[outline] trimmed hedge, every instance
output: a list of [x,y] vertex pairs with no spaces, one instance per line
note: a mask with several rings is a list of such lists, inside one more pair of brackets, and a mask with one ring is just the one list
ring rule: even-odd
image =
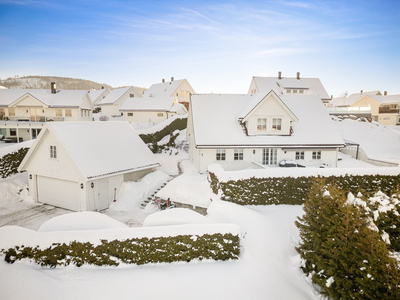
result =
[[17,169],[27,153],[29,149],[30,148],[22,148],[17,151],[7,154],[0,158],[0,174],[2,178],[5,178],[17,173],[19,173]]
[[[210,171],[209,176],[210,185],[214,193],[220,195],[221,199],[243,205],[264,205],[279,204],[300,205],[304,203],[308,196],[310,188],[318,177],[303,177],[257,178],[253,177],[248,179],[234,181],[220,182],[215,174]],[[400,186],[400,174],[396,176],[376,175],[354,176],[352,175],[324,177],[326,184],[331,185],[335,184],[339,189],[356,194],[360,191],[364,196],[373,195],[378,189],[387,195],[389,195]]]
[[38,264],[44,267],[66,266],[70,264],[74,264],[79,267],[85,264],[89,264],[101,266],[117,266],[121,263],[127,264],[168,263],[182,261],[190,262],[195,259],[201,260],[205,259],[225,261],[231,259],[238,259],[240,254],[240,240],[237,235],[216,233],[211,235],[207,234],[201,236],[195,235],[181,235],[173,237],[143,238],[135,238],[122,241],[116,240],[111,241],[101,240],[101,245],[95,246],[89,242],[83,243],[74,241],[68,244],[55,243],[51,246],[45,249],[41,250],[38,246],[34,248],[30,247],[19,246],[2,251],[5,256],[5,261],[12,264],[17,260],[25,258],[33,260]]
[[167,135],[176,130],[182,130],[186,128],[187,128],[187,118],[183,118],[181,119],[177,119],[172,122],[161,130],[152,134],[141,134],[139,135],[143,141],[147,144],[151,143],[158,142]]

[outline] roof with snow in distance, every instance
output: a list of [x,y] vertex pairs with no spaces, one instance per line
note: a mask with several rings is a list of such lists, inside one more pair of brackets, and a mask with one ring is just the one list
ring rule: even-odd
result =
[[94,103],[96,99],[98,99],[101,95],[102,97],[102,94],[110,91],[107,87],[106,89],[94,90],[93,90],[89,92],[89,96],[90,96],[93,103]]
[[400,94],[396,94],[394,95],[369,95],[367,96],[383,104],[400,104]]
[[128,98],[125,103],[121,105],[120,111],[170,111],[172,107],[176,101],[176,97],[141,97],[139,98]]
[[27,162],[31,157],[36,147],[47,130],[55,135],[61,144],[65,149],[81,172],[88,180],[118,174],[128,173],[137,170],[147,169],[160,166],[159,162],[128,122],[119,121],[111,122],[47,122],[43,131],[44,131],[34,143],[20,167],[23,169]]
[[366,95],[370,96],[371,95],[381,95],[380,91],[368,91],[370,92],[354,93],[346,97],[347,96],[331,98],[333,99],[329,102],[330,106],[350,106],[353,104],[362,97]]
[[[284,94],[285,89],[302,89],[307,90],[307,95],[318,96],[320,97],[320,100],[329,100],[330,97],[326,91],[319,78],[302,78],[298,79],[294,77],[283,77],[280,79],[277,77],[258,77],[254,76],[253,79],[257,88],[258,92],[268,92],[272,90],[277,94],[280,95]],[[250,89],[248,93],[251,93]]]
[[195,141],[196,147],[266,147],[270,146],[303,147],[319,146],[328,147],[342,146],[344,142],[339,134],[319,97],[306,95],[293,97],[292,95],[280,95],[278,96],[284,104],[293,114],[299,120],[291,122],[294,133],[290,136],[267,135],[249,136],[243,133],[243,129],[239,123],[239,118],[243,117],[244,111],[248,111],[248,107],[249,103],[257,104],[264,98],[272,96],[269,92],[261,94],[248,94],[242,95],[222,94],[192,95],[191,100],[191,108]]
[[58,90],[55,94],[51,93],[51,89],[2,89],[0,92],[0,106],[7,107],[11,105],[20,99],[27,94],[35,98],[41,102],[45,105],[49,107],[80,107],[82,103],[84,98],[88,92],[85,90]]
[[167,97],[176,96],[172,94],[178,89],[178,87],[187,79],[179,79],[181,80],[177,80],[161,83],[159,83],[151,85],[149,89],[144,92],[143,97]]
[[128,86],[130,87],[127,87],[115,89],[103,99],[100,101],[99,101],[97,105],[101,106],[102,105],[111,105],[118,101],[119,99],[127,93],[131,91],[139,95],[141,94],[132,86]]

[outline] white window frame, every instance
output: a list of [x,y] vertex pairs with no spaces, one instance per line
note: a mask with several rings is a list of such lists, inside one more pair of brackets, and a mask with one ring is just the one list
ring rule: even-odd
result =
[[72,117],[72,110],[70,109],[65,109],[65,116],[68,117]]
[[56,159],[57,157],[57,147],[54,145],[50,145],[50,158]]
[[133,113],[132,112],[128,112],[127,115],[128,116],[133,116]]
[[244,152],[243,149],[234,149],[234,160],[243,160],[244,156]]
[[263,148],[262,164],[265,165],[277,165],[277,148]]
[[287,94],[291,94],[292,91],[289,89],[287,89],[286,92]]
[[165,115],[162,113],[157,113],[157,117],[163,117]]
[[267,127],[267,119],[265,118],[257,118],[257,131],[266,131]]
[[282,119],[280,118],[273,118],[272,126],[272,130],[273,130],[276,131],[274,130],[278,131],[282,130]]
[[317,160],[321,159],[321,151],[313,151],[312,154],[312,158],[313,160]]
[[226,159],[226,150],[224,149],[216,149],[216,160],[219,161],[225,161]]
[[304,160],[304,151],[296,151],[295,155],[295,159],[298,160]]
[[134,98],[134,94],[132,92],[130,95],[130,98]]
[[62,110],[63,109],[59,108],[54,109],[56,110],[56,117],[62,117]]

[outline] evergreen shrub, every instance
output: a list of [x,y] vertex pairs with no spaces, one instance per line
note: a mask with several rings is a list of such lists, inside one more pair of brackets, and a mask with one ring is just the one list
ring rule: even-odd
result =
[[143,134],[139,135],[143,141],[147,144],[151,143],[158,142],[167,135],[176,130],[182,130],[186,128],[187,128],[187,118],[183,118],[181,119],[177,119],[172,122],[161,130],[152,134]]
[[0,158],[0,174],[2,178],[6,178],[14,174],[18,173],[18,168],[20,164],[29,150],[29,148],[21,148],[17,151],[15,151],[11,153],[7,154]]
[[5,261],[12,264],[17,260],[27,258],[34,261],[41,266],[54,268],[57,266],[65,266],[70,264],[74,264],[79,267],[85,264],[104,266],[117,266],[121,263],[126,264],[135,264],[139,265],[151,263],[166,263],[184,261],[189,262],[195,259],[220,260],[224,261],[232,259],[235,260],[239,258],[240,252],[240,241],[239,236],[231,234],[218,234],[206,234],[201,236],[195,235],[182,235],[171,237],[145,238],[134,238],[121,241],[117,240],[110,241],[102,240],[100,245],[96,246],[90,243],[83,243],[74,241],[68,244],[55,243],[51,246],[42,250],[38,246],[34,248],[30,247],[19,246],[2,251],[5,256]]

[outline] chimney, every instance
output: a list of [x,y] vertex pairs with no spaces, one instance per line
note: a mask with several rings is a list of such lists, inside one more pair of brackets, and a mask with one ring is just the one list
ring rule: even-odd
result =
[[301,79],[300,78],[300,72],[297,72],[297,80]]
[[56,83],[55,82],[51,82],[51,93],[54,94],[56,93]]
[[171,77],[171,82],[174,81],[174,77]]
[[165,83],[165,79],[163,77],[162,82],[163,83]]
[[278,79],[282,79],[282,75],[281,77],[282,73],[280,70],[278,73]]
[[384,96],[387,96],[387,91],[384,91]]
[[363,91],[363,90],[361,90],[360,92],[362,95]]
[[102,89],[104,89],[104,86],[102,86]]

